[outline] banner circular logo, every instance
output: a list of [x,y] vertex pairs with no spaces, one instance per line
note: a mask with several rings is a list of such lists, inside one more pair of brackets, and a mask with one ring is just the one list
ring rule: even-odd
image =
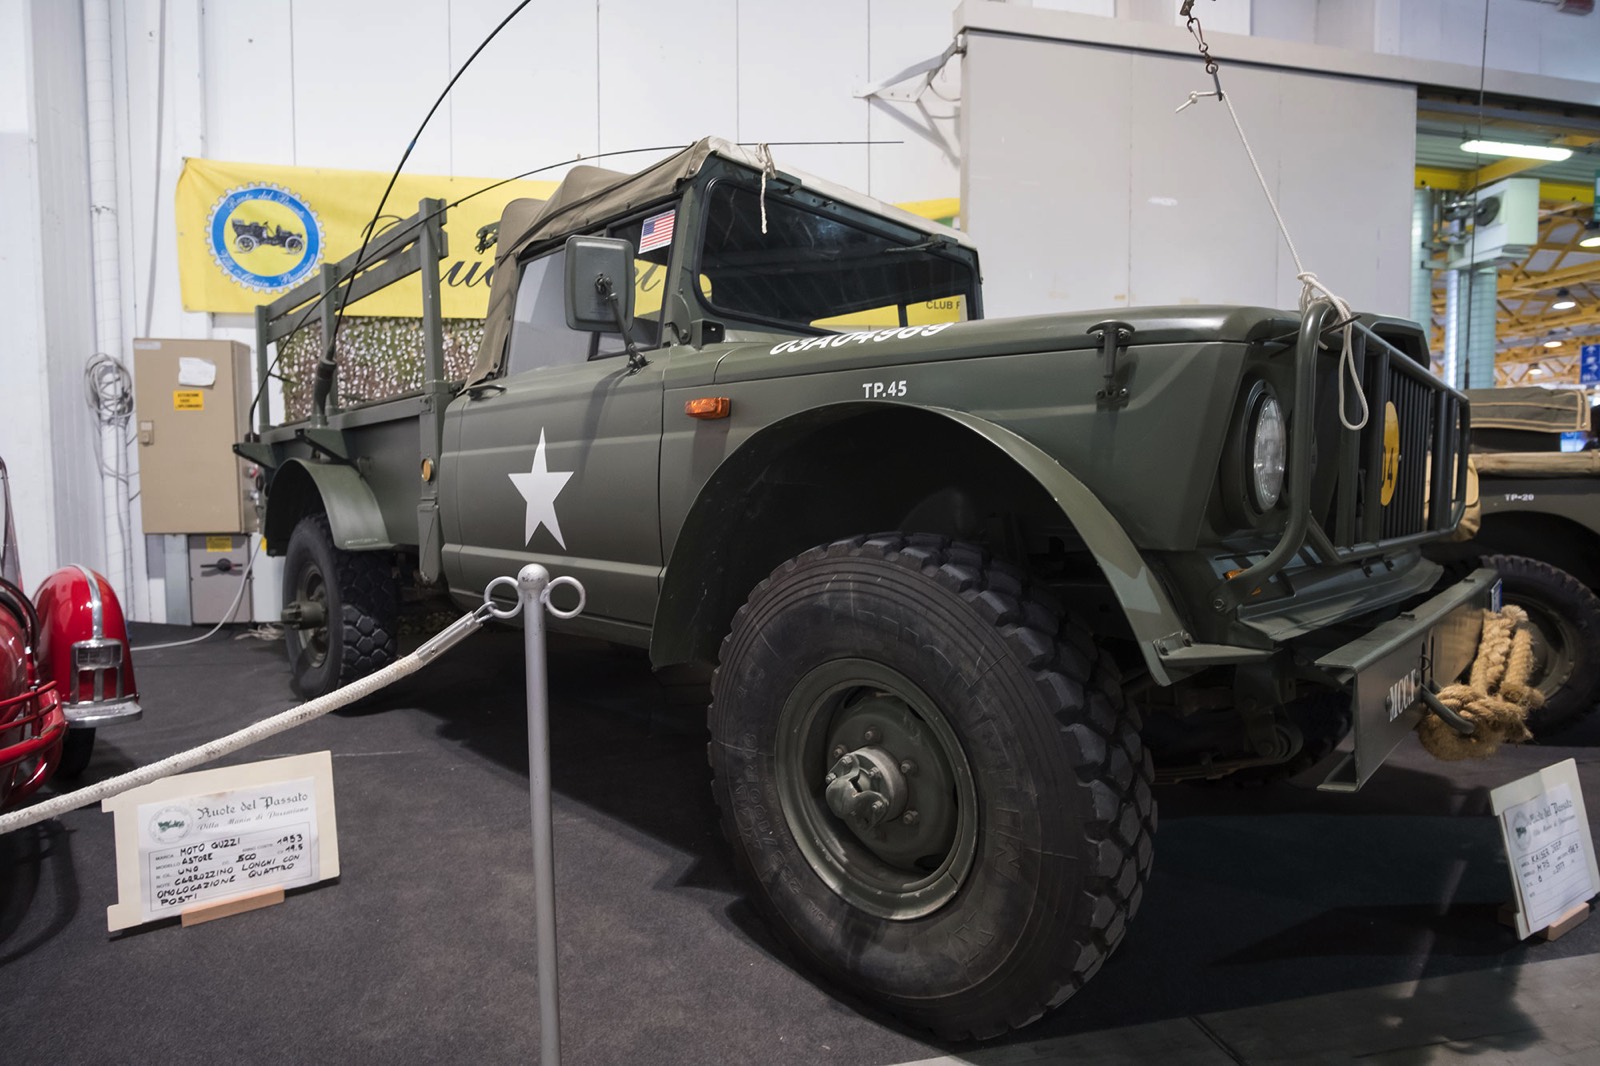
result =
[[250,289],[271,292],[291,287],[310,275],[322,258],[324,243],[317,214],[296,193],[274,184],[257,184],[231,189],[213,205],[208,225],[208,245],[214,261],[232,280]]

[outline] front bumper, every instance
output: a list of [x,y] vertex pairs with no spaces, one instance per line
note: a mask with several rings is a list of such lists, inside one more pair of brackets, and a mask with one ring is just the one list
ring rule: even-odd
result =
[[1482,629],[1483,610],[1498,608],[1500,581],[1495,569],[1484,568],[1411,610],[1318,659],[1316,664],[1353,686],[1354,747],[1318,788],[1349,793],[1358,789],[1410,733],[1425,712],[1417,693],[1424,687],[1449,685],[1462,675],[1475,660]]
[[110,701],[90,702],[65,705],[64,710],[67,725],[71,728],[92,728],[136,720],[142,717],[142,708],[135,698]]

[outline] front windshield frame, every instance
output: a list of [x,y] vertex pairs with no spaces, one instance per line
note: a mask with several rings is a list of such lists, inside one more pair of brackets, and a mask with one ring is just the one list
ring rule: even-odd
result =
[[[908,248],[930,242],[925,254],[947,260],[967,270],[966,290],[950,294],[962,296],[968,321],[982,318],[981,279],[976,251],[932,232],[899,223],[834,200],[803,187],[784,189],[769,184],[766,193],[767,203],[812,214],[835,221]],[[746,309],[720,306],[704,293],[699,283],[711,215],[710,206],[716,190],[724,184],[754,195],[760,195],[759,182],[740,176],[718,176],[706,184],[701,192],[688,286],[701,307],[725,322],[749,323],[787,333],[828,336],[848,331],[768,316]]]

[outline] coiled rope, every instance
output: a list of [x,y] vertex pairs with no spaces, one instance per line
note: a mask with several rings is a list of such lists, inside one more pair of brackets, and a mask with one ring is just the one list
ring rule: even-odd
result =
[[1525,721],[1528,714],[1544,704],[1544,695],[1529,683],[1533,672],[1532,636],[1526,611],[1512,604],[1497,612],[1485,611],[1478,652],[1466,682],[1451,685],[1438,692],[1439,701],[1475,726],[1471,735],[1463,735],[1436,714],[1427,714],[1417,725],[1418,738],[1429,753],[1444,761],[1489,757],[1504,743],[1522,743],[1532,738]]
[[215,740],[98,783],[4,815],[0,815],[0,836],[103,800],[176,773],[180,773],[229,754],[339,709],[382,689],[424,667],[477,630],[490,618],[487,607],[480,607],[456,620],[408,655],[382,669],[341,688]]

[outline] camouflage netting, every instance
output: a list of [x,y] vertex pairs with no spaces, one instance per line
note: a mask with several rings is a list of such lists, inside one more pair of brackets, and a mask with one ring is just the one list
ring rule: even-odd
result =
[[[423,383],[422,320],[415,318],[385,317],[348,317],[338,331],[338,400],[341,408],[389,399],[420,388]],[[278,373],[282,374],[285,412],[280,421],[301,421],[310,415],[315,365],[323,350],[321,323],[314,322],[281,343]],[[446,378],[463,381],[470,371],[483,335],[483,319],[445,319],[443,325]]]

